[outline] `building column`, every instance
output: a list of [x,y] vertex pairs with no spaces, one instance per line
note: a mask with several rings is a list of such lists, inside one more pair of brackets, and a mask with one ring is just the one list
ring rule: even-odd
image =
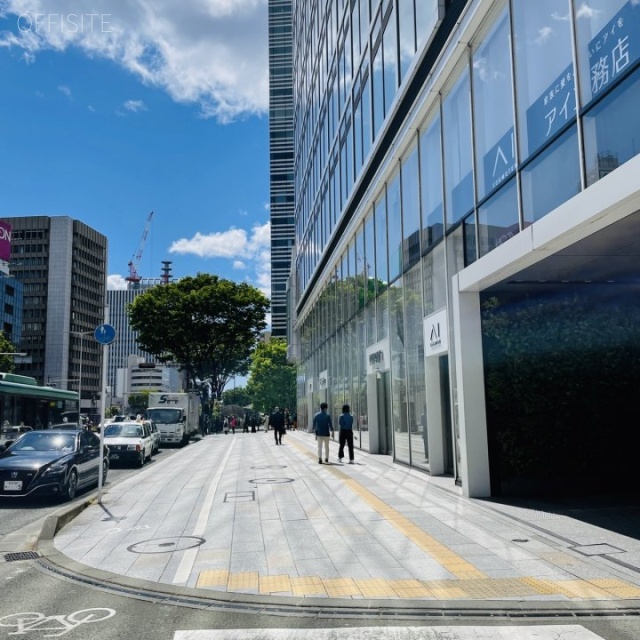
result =
[[459,432],[460,462],[459,474],[461,478],[463,494],[467,497],[487,497],[491,495],[490,483],[483,358],[479,292],[459,292],[459,275],[452,277],[452,296],[451,300],[455,361],[455,379],[452,397],[453,403],[454,418],[457,422]]

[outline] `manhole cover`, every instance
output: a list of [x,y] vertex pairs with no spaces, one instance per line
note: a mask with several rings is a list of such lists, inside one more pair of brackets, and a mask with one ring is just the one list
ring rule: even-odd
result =
[[10,562],[24,560],[35,559],[39,558],[39,553],[32,551],[27,551],[25,552],[15,552],[4,554],[4,558],[6,562]]
[[173,537],[147,540],[130,545],[127,550],[134,553],[143,554],[148,554],[165,553],[184,550],[202,545],[206,541],[204,538],[192,536],[184,536],[180,537]]
[[255,484],[270,484],[289,483],[294,481],[290,478],[261,478],[259,479],[255,479],[248,481]]

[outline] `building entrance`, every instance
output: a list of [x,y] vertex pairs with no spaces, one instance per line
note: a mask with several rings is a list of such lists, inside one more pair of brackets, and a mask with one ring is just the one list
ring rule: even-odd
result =
[[449,372],[449,363],[448,354],[439,357],[440,393],[441,410],[442,414],[441,426],[443,431],[442,436],[442,440],[444,447],[444,468],[445,474],[453,474],[455,470],[454,467],[454,456],[453,435],[451,415]]
[[393,432],[391,420],[390,400],[391,396],[390,379],[390,371],[380,372],[376,375],[376,389],[377,403],[378,423],[379,453],[390,455],[393,453]]

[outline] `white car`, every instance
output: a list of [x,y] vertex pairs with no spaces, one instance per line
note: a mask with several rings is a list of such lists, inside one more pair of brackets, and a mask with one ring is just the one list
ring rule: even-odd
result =
[[148,423],[135,421],[128,421],[124,422],[115,422],[104,426],[104,444],[108,446],[110,462],[130,462],[142,467],[147,459],[151,462],[154,451],[154,443]]

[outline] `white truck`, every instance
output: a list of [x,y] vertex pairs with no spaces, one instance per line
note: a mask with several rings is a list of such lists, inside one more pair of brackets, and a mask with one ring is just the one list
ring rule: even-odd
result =
[[186,445],[191,437],[199,433],[200,403],[199,395],[192,393],[173,393],[151,392],[149,396],[149,407],[147,411],[147,418],[155,422],[160,432],[160,440],[163,445],[169,444]]

